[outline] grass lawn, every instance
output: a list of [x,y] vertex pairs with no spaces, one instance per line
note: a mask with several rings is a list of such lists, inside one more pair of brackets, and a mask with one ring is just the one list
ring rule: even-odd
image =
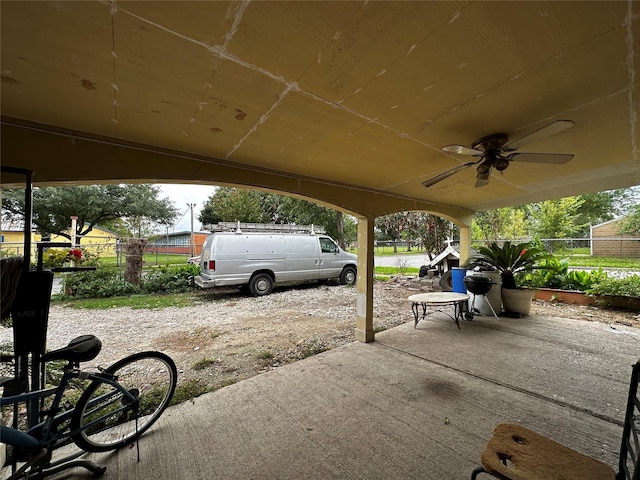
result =
[[[640,270],[640,259],[621,258],[613,257],[594,257],[587,255],[573,255],[566,258],[569,258],[569,265],[572,267],[619,268]],[[558,256],[558,258],[564,258],[559,256]]]
[[79,309],[94,309],[99,310],[120,307],[127,307],[133,309],[156,309],[170,307],[184,307],[193,305],[198,303],[194,295],[186,293],[181,294],[147,295],[137,295],[117,297],[78,299],[60,299],[54,296],[51,303]]

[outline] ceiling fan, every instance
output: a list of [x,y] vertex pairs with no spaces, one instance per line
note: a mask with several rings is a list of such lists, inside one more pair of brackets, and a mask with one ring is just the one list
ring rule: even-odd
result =
[[469,162],[453,168],[421,183],[427,188],[470,166],[477,165],[476,187],[487,185],[493,168],[502,173],[509,165],[513,161],[538,163],[561,164],[568,162],[573,158],[574,154],[534,153],[518,153],[514,151],[528,143],[539,140],[563,131],[573,126],[574,122],[570,120],[559,120],[549,124],[542,128],[516,140],[510,142],[507,135],[502,133],[485,136],[473,142],[470,148],[460,145],[449,145],[442,148],[444,152],[480,157],[477,161]]

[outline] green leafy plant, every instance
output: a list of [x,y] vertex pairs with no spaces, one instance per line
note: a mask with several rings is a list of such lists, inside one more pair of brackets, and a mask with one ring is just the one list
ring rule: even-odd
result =
[[538,263],[550,255],[537,242],[528,242],[513,244],[506,240],[504,243],[493,242],[488,245],[478,247],[477,252],[469,257],[469,259],[464,263],[463,268],[469,269],[478,267],[496,270],[500,273],[503,287],[513,289],[517,288],[516,281],[516,277],[517,273],[532,271],[536,268]]
[[541,260],[537,270],[526,273],[521,280],[523,284],[533,287],[541,287],[562,289],[567,284],[567,280],[569,273],[569,263],[567,258],[558,260],[555,256]]
[[121,296],[128,296],[141,293],[157,294],[180,293],[191,291],[196,288],[193,281],[194,276],[199,272],[199,267],[195,265],[184,265],[177,267],[161,267],[146,273],[143,277],[140,285],[136,286],[124,280],[123,276],[116,270],[105,268],[99,268],[94,271],[69,274],[64,277],[64,288],[65,296],[80,298],[101,298]]
[[194,288],[193,277],[199,273],[199,265],[184,265],[177,267],[161,267],[144,275],[141,284],[142,291],[148,293],[175,293],[186,292]]
[[588,294],[617,296],[640,297],[640,275],[632,275],[622,279],[608,278],[594,285],[588,290]]
[[80,298],[102,298],[114,296],[125,296],[135,294],[140,292],[140,288],[125,281],[123,277],[115,270],[98,268],[94,271],[73,273],[64,277],[64,295]]
[[585,291],[590,288],[595,284],[605,279],[608,275],[601,268],[593,271],[573,270],[569,271],[569,258],[558,259],[554,257],[550,257],[543,260],[536,266],[536,270],[525,274],[521,280],[522,284],[536,288],[549,288],[567,290],[574,290]]
[[602,270],[602,267],[597,270],[591,271],[577,270],[573,270],[568,273],[567,283],[565,288],[578,290],[581,291],[585,291],[589,289],[594,285],[605,280],[607,277],[607,273]]
[[47,267],[62,267],[65,263],[73,261],[75,264],[83,263],[83,252],[80,248],[62,249],[49,248],[43,252],[43,264]]

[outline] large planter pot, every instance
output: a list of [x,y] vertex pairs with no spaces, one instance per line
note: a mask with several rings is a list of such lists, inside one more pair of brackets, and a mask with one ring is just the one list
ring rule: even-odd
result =
[[534,290],[528,288],[510,289],[502,287],[502,301],[504,309],[507,312],[516,313],[522,315],[529,315],[531,309],[531,305],[534,294]]
[[553,303],[554,302],[559,302],[567,304],[572,304],[588,306],[596,304],[596,300],[594,297],[587,295],[583,292],[574,290],[568,290],[545,288],[536,288],[534,291],[534,299],[541,300]]

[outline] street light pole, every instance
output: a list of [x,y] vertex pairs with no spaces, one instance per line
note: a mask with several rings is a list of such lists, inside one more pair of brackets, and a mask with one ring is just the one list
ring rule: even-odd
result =
[[187,203],[188,207],[190,208],[191,218],[190,240],[191,248],[191,257],[195,257],[195,250],[194,229],[194,214],[193,210],[196,205],[195,203]]

